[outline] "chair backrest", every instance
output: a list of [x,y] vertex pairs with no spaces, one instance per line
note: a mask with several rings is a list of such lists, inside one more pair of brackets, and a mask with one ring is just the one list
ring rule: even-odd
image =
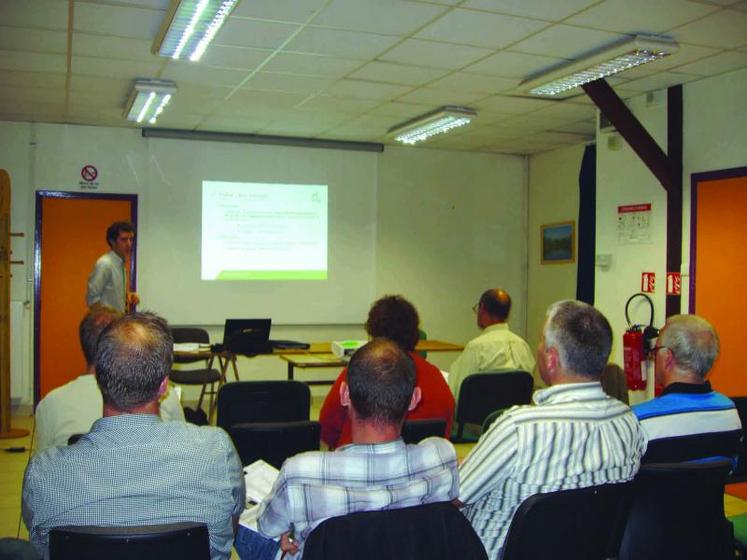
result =
[[235,424],[227,430],[237,450],[243,465],[248,465],[259,459],[261,459],[279,469],[287,458],[305,451],[320,450],[320,423],[316,421],[301,421],[296,422],[258,423]]
[[722,560],[734,558],[732,525],[725,519],[723,498],[725,481],[731,467],[731,460],[720,460],[702,463],[675,463],[643,464],[634,481],[632,505],[619,555],[620,560],[659,560],[664,558]]
[[547,558],[562,560],[603,560],[617,555],[629,508],[633,482],[626,483],[610,484],[533,495],[522,502],[513,517],[503,549],[502,560],[533,560]]
[[80,433],[77,433],[70,435],[67,442],[67,445],[72,445],[76,443],[84,434]]
[[[205,329],[194,327],[171,327],[171,333],[175,344],[176,343],[194,343],[209,344],[210,342],[208,333]],[[192,363],[206,360],[203,358],[199,358],[174,355],[174,363]]]
[[729,482],[738,482],[747,481],[747,439],[744,432],[747,427],[747,397],[743,396],[730,397],[735,404],[742,426],[742,436],[739,442],[737,450],[737,465],[730,477]]
[[491,412],[518,404],[529,404],[533,388],[533,377],[526,371],[517,370],[515,371],[477,373],[467,376],[461,384],[455,417],[456,422],[461,423],[482,424],[486,418]]
[[406,444],[415,444],[426,438],[435,436],[440,437],[444,437],[446,428],[446,420],[442,418],[436,418],[432,419],[423,419],[407,420],[404,422],[401,435]]
[[164,558],[178,558],[182,560],[210,560],[209,535],[206,525],[199,523],[175,523],[170,524],[134,527],[107,527],[71,526],[52,528],[49,537],[50,560],[98,560],[104,558],[108,560],[129,560],[135,558],[139,560],[160,560]]
[[297,381],[239,381],[225,384],[219,390],[217,400],[217,425],[227,430],[232,425],[241,423],[268,422],[281,422],[304,421],[309,419],[311,397],[309,387],[304,383]]
[[373,559],[424,560],[487,560],[487,555],[479,538],[463,514],[449,501],[382,511],[359,512],[326,520],[312,531],[304,546],[303,560],[323,560],[355,558],[359,560]]

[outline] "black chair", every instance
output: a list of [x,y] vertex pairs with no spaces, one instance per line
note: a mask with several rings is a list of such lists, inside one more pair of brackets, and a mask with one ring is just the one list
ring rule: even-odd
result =
[[610,484],[533,495],[522,502],[513,517],[503,548],[502,560],[602,560],[615,557],[619,548],[629,509],[633,482],[626,483]]
[[[209,398],[209,405],[208,410],[212,411],[213,403],[216,394],[215,383],[220,381],[221,375],[219,371],[209,367],[210,363],[208,359],[200,357],[182,356],[174,354],[174,363],[181,364],[191,364],[200,362],[204,363],[204,368],[183,370],[179,369],[172,369],[169,378],[173,383],[187,385],[202,385],[197,407],[199,410],[206,394]],[[173,327],[171,331],[175,343],[189,343],[210,344],[209,335],[204,329],[188,327]]]
[[736,467],[730,475],[727,484],[747,481],[747,438],[745,438],[745,428],[747,428],[747,397],[742,396],[730,397],[736,406],[742,426],[742,431],[740,440],[737,447],[737,463]]
[[358,512],[344,516],[327,519],[312,531],[304,546],[303,560],[330,560],[337,559],[376,560],[387,559],[408,560],[487,560],[487,555],[481,541],[464,515],[450,501],[382,511]]
[[70,526],[53,528],[49,535],[49,544],[50,560],[98,560],[104,558],[108,560],[161,560],[165,558],[178,558],[182,560],[210,560],[209,536],[206,524],[184,522],[180,523],[134,527],[112,527]]
[[75,433],[77,434],[73,434],[68,438],[67,445],[72,445],[76,443],[85,434],[79,433]]
[[293,422],[253,423],[235,424],[227,429],[237,451],[244,466],[248,465],[257,460],[261,459],[279,469],[287,458],[305,451],[320,450],[320,433],[321,427],[319,421],[307,421]]
[[442,418],[436,418],[432,419],[424,419],[408,420],[404,422],[401,435],[405,443],[411,444],[415,444],[429,437],[444,437],[447,421]]
[[505,409],[518,404],[529,404],[533,389],[533,378],[528,372],[520,370],[515,371],[475,373],[466,377],[461,385],[455,416],[455,423],[457,427],[457,434],[454,441],[459,442],[463,440],[464,424],[473,424],[482,425],[488,416],[495,411]]
[[217,406],[217,425],[227,430],[233,425],[242,423],[273,422],[288,422],[305,421],[309,419],[311,398],[309,387],[305,383],[297,381],[240,381],[226,384],[221,387],[218,393]]
[[734,560],[733,532],[731,524],[725,517],[723,496],[725,481],[731,467],[731,460],[719,460],[700,463],[675,463],[643,464],[634,481],[632,504],[619,555],[619,560],[657,560],[673,558],[680,560]]

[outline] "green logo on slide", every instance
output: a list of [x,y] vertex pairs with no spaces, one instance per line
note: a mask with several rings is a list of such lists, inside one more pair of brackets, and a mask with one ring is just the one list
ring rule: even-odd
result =
[[238,280],[327,280],[327,270],[280,270],[276,271],[266,270],[261,271],[245,270],[223,270],[217,275],[216,280],[225,280],[229,281]]

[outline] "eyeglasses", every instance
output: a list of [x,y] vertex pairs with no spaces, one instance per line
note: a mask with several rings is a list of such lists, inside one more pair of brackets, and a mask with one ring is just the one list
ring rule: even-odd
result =
[[479,303],[472,306],[472,311],[476,314],[478,311],[479,307]]
[[648,353],[649,357],[655,357],[656,353],[660,350],[662,349],[669,348],[668,347],[664,345],[659,345],[661,346],[655,346],[650,349],[649,349]]

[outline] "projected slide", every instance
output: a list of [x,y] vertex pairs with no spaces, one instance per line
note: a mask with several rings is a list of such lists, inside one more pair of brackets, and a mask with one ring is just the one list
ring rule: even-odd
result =
[[328,185],[249,183],[202,181],[202,256],[201,279],[206,280],[323,280],[327,278],[327,195]]

